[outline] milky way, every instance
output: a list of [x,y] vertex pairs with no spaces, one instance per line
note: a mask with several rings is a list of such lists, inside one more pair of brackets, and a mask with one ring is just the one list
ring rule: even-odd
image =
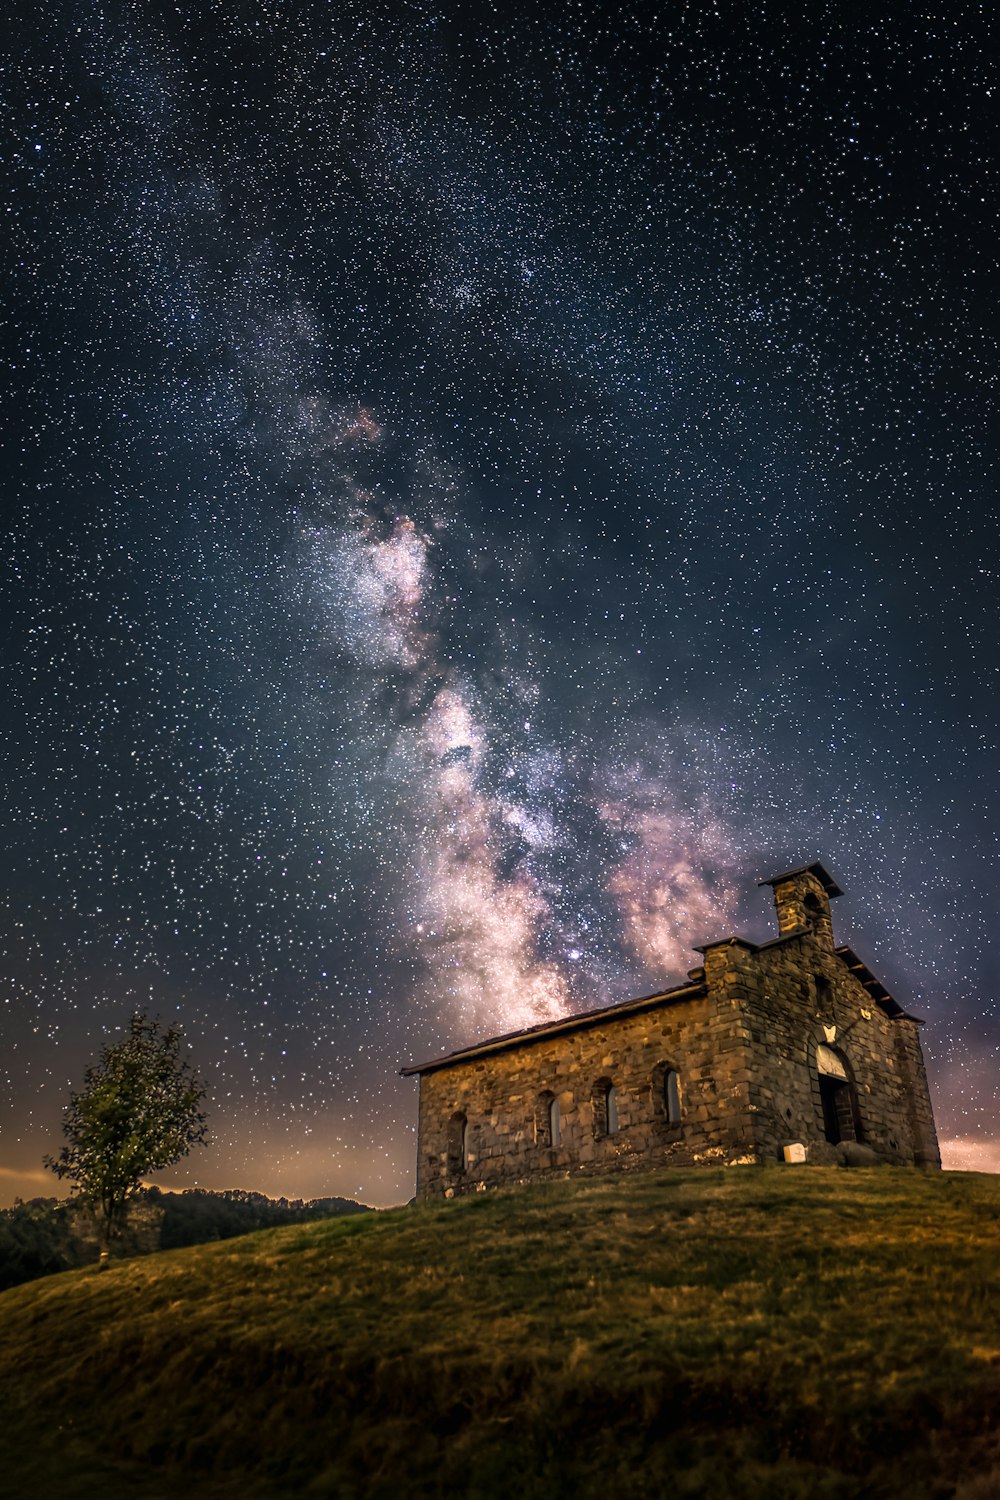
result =
[[758,7],[533,10],[413,4],[162,7],[43,4],[17,43],[14,149],[7,181],[9,444],[6,483],[3,974],[0,1194],[40,1192],[67,1090],[137,1005],[181,1021],[211,1088],[213,1144],[173,1180],[396,1202],[412,1191],[414,1096],[397,1068],[477,1038],[678,981],[696,960],[692,945],[733,930],[772,935],[757,878],[820,857],[844,887],[836,931],[920,1015],[947,1160],[997,1170],[997,525],[989,472],[995,229],[986,204],[993,45],[975,7],[879,12],[812,3],[795,16]]

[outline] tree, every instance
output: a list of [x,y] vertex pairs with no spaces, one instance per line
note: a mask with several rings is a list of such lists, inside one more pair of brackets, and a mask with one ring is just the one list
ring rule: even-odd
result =
[[208,1090],[194,1073],[179,1030],[139,1013],[133,1015],[126,1038],[105,1048],[98,1063],[86,1071],[82,1091],[72,1094],[64,1113],[63,1132],[67,1140],[57,1157],[45,1157],[45,1164],[59,1176],[72,1179],[75,1193],[97,1210],[105,1247],[124,1224],[129,1201],[140,1191],[145,1176],[180,1161],[194,1145],[204,1145],[208,1136],[202,1106]]

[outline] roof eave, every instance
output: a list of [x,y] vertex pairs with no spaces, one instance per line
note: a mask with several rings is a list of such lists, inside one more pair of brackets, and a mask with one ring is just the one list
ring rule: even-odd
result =
[[923,1025],[925,1020],[904,1010],[854,950],[848,945],[841,945],[833,951],[844,961],[848,969],[867,991],[884,1012],[893,1020],[906,1020]]
[[662,1003],[674,1003],[678,1000],[703,996],[708,991],[703,983],[688,983],[666,991],[660,991],[594,1010],[582,1012],[526,1030],[488,1039],[481,1043],[432,1060],[424,1064],[400,1068],[400,1076],[411,1077],[466,1062],[481,1056],[497,1053],[600,1023],[604,1019],[652,1008]]
[[758,887],[769,886],[773,887],[784,881],[806,873],[814,875],[824,887],[828,896],[832,898],[841,896],[843,891],[834,879],[821,863],[817,861],[810,864],[801,866],[758,882]]

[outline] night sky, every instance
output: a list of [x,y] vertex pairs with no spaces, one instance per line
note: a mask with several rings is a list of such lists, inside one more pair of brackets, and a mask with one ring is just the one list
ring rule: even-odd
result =
[[209,1087],[213,1143],[160,1181],[397,1203],[414,1191],[416,1085],[397,1069],[491,1034],[680,981],[708,937],[776,933],[764,876],[820,858],[845,889],[834,923],[905,1007],[920,1015],[946,1165],[998,1170],[998,523],[991,478],[996,229],[989,177],[995,103],[986,10],[974,5],[694,3],[639,7],[373,3],[42,4],[7,42],[13,86],[5,177],[3,748],[0,1063],[0,1201],[62,1190],[42,1168],[70,1088],[137,1007],[181,1022]]

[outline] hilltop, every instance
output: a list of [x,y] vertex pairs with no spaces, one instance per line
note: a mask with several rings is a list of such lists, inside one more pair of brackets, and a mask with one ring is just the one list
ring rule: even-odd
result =
[[778,1169],[693,1171],[553,1184],[292,1227],[47,1278],[0,1296],[0,1496],[59,1493],[61,1500],[251,1495],[519,1497],[710,1497],[716,1500],[986,1499],[1000,1493],[1000,1178],[974,1174]]

